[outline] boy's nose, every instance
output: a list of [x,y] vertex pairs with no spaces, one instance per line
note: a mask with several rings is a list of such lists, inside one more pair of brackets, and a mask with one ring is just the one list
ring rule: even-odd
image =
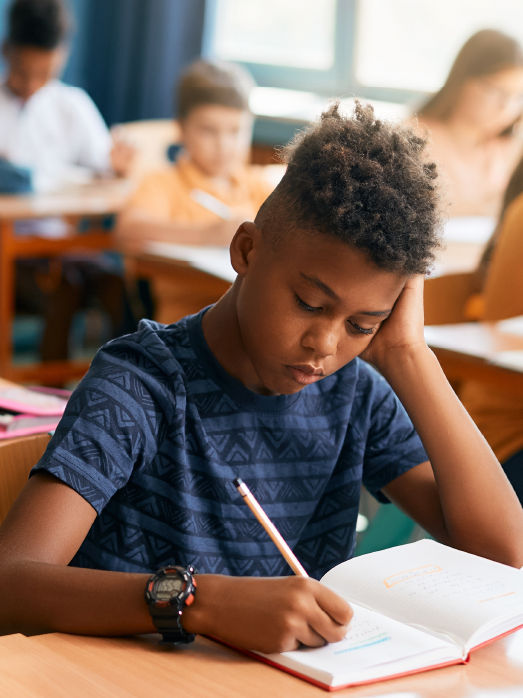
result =
[[326,323],[318,322],[307,331],[303,338],[302,343],[305,348],[312,349],[316,356],[323,357],[335,355],[337,352],[339,341],[339,328],[335,325],[331,323]]

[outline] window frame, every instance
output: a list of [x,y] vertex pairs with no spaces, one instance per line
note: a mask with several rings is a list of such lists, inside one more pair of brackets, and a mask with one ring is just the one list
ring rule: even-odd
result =
[[[363,0],[335,0],[335,37],[334,66],[328,70],[319,70],[245,61],[236,61],[248,69],[259,87],[272,87],[312,92],[322,96],[356,97],[401,103],[408,103],[426,96],[428,92],[358,83],[356,78],[355,53],[358,4]],[[214,30],[220,0],[206,0],[205,7],[202,44],[202,55],[207,58],[215,57]]]

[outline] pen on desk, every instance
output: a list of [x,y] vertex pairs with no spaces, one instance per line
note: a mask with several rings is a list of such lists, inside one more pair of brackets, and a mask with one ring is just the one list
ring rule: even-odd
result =
[[259,522],[264,528],[276,546],[295,574],[299,576],[308,577],[307,573],[288,545],[256,499],[241,478],[235,478],[233,483]]
[[213,213],[224,220],[230,220],[232,217],[232,213],[230,208],[216,197],[203,190],[195,188],[191,190],[190,194],[191,198],[204,208]]

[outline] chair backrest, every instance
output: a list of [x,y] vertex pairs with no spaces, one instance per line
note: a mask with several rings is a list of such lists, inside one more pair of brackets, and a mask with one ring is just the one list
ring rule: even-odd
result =
[[148,172],[162,168],[169,164],[169,149],[180,141],[180,128],[173,119],[150,119],[122,123],[114,126],[112,130],[115,138],[124,140],[137,149],[129,177],[139,179]]
[[451,273],[429,278],[425,281],[424,294],[425,325],[449,324],[469,321],[473,318],[467,313],[467,303],[472,296],[478,292],[478,282],[475,272],[464,272],[460,273]]
[[29,472],[43,454],[50,438],[49,434],[39,434],[7,440],[0,440],[0,523],[2,522],[27,481]]

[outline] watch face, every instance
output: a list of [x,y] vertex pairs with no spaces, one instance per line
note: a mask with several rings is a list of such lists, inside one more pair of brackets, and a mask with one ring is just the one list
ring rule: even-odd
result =
[[156,584],[155,591],[155,596],[157,600],[164,601],[168,600],[177,595],[182,591],[185,585],[183,580],[175,576],[168,575],[159,579]]

